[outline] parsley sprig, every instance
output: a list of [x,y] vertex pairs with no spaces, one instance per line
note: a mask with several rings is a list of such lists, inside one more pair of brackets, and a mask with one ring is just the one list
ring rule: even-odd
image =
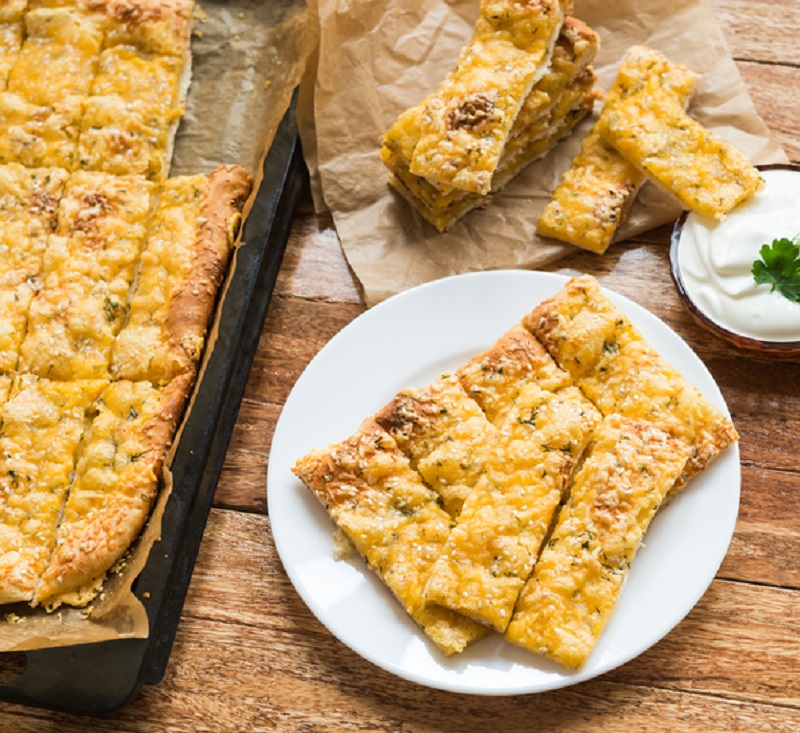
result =
[[761,259],[755,260],[752,266],[752,274],[756,283],[771,285],[770,293],[777,290],[785,297],[791,301],[800,303],[800,246],[798,242],[800,233],[792,239],[784,238],[774,239],[771,245],[764,244],[760,250]]

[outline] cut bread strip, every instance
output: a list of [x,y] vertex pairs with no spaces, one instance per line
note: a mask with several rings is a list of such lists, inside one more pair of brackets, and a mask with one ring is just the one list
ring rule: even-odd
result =
[[78,172],[71,176],[59,205],[57,232],[48,239],[40,290],[30,306],[27,334],[20,348],[20,370],[55,379],[81,379],[108,378],[112,344],[124,321],[129,293],[145,238],[153,200],[153,184],[141,177],[113,177],[98,173]]
[[159,390],[144,382],[119,381],[110,383],[100,395],[99,412],[91,423],[90,431],[76,464],[75,475],[57,531],[55,549],[36,592],[35,604],[44,604],[51,610],[62,604],[84,606],[96,596],[108,570],[120,559],[144,526],[157,492],[164,459],[175,433],[192,381],[192,375],[184,375]]
[[4,430],[0,439],[0,602],[6,603],[32,600],[36,585],[46,567],[55,544],[56,526],[69,486],[78,446],[95,406],[95,401],[107,382],[98,381],[55,382],[28,375],[17,376],[10,398],[0,410]]
[[117,337],[112,358],[112,373],[119,378],[150,381],[154,384],[164,384],[179,374],[193,371],[200,356],[219,287],[228,263],[242,211],[251,183],[249,176],[239,166],[225,166],[214,171],[208,176],[176,177],[165,183],[142,256],[141,272],[131,301],[128,322]]
[[633,558],[652,519],[670,488],[676,481],[689,454],[689,448],[684,442],[659,430],[649,423],[632,421],[616,415],[606,419],[593,436],[587,455],[571,483],[569,498],[560,511],[555,527],[529,581],[525,586],[506,634],[508,640],[571,668],[579,668],[585,663],[615,607]]
[[502,633],[508,625],[519,594],[530,574],[565,488],[574,463],[601,417],[597,411],[575,387],[567,387],[555,393],[543,390],[533,383],[527,383],[504,415],[501,432],[506,439],[505,453],[501,462],[491,466],[467,497],[442,554],[434,565],[425,593],[426,599],[485,623]]
[[657,353],[617,307],[602,293],[596,280],[588,275],[569,280],[563,290],[534,309],[523,322],[542,342],[559,365],[571,374],[576,384],[604,415],[619,414],[627,418],[647,421],[667,433],[682,439],[691,449],[689,458],[672,491],[680,490],[688,479],[702,471],[715,456],[739,437],[729,419]]
[[436,493],[424,485],[394,441],[377,423],[369,419],[350,438],[325,450],[314,451],[299,461],[293,470],[324,506],[337,526],[341,528],[371,568],[391,590],[412,618],[438,648],[448,655],[462,651],[467,645],[490,633],[486,627],[446,609],[428,605],[423,598],[423,591],[434,562],[441,552],[449,534],[451,518],[438,504]]
[[[537,223],[537,234],[568,242],[598,253],[604,252],[611,243],[618,228],[626,216],[644,180],[642,173],[604,140],[600,132],[600,127],[597,123],[583,140],[580,151],[563,177]],[[614,85],[607,94],[601,121],[616,103],[646,86],[684,106],[688,105],[696,83],[696,75],[684,67],[673,64],[657,52],[642,46],[629,48],[620,68]]]
[[598,130],[625,158],[662,189],[676,197],[685,208],[720,221],[736,206],[753,195],[763,184],[759,172],[737,148],[715,136],[685,113],[673,99],[645,88],[609,108],[598,123]]
[[482,0],[479,17],[472,38],[462,51],[456,65],[437,90],[418,105],[404,112],[385,135],[384,144],[400,157],[413,175],[423,177],[444,192],[456,188],[484,195],[490,191],[494,172],[502,154],[504,145],[524,101],[533,86],[547,69],[551,53],[565,16],[565,3],[551,0],[522,4],[506,0]]

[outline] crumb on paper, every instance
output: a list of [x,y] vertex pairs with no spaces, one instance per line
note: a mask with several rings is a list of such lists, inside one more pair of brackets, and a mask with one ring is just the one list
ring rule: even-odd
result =
[[243,12],[239,12],[238,16],[240,19],[244,19],[245,17],[245,13]]
[[240,41],[241,37],[240,34],[236,34],[234,37],[235,42],[236,41]]
[[6,622],[12,624],[18,624],[23,623],[27,620],[23,617],[21,617],[16,614],[12,612],[5,615]]
[[200,30],[194,30],[192,34],[194,36],[199,39],[203,39],[203,32]]
[[94,606],[88,606],[85,610],[81,617],[83,620],[89,620],[91,617],[94,610]]
[[151,595],[149,591],[146,591],[142,593],[143,597],[143,598],[148,599],[152,596]]
[[340,528],[336,528],[332,536],[332,543],[334,558],[336,560],[345,560],[353,557],[356,553],[355,547],[346,535]]
[[264,89],[269,89],[271,85],[271,80],[266,80],[264,83]]

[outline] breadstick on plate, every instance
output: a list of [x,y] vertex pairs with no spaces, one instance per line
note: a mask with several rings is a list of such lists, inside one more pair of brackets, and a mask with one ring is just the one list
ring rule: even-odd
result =
[[632,421],[617,415],[605,419],[593,436],[587,455],[571,483],[569,497],[559,513],[556,525],[522,593],[506,633],[507,640],[573,668],[579,668],[585,663],[615,607],[633,558],[652,519],[670,488],[676,481],[689,454],[689,448],[682,440],[672,437],[648,423]]
[[487,635],[489,628],[446,609],[428,605],[423,597],[423,591],[434,562],[442,551],[450,531],[451,518],[439,505],[436,494],[423,483],[391,437],[373,419],[367,419],[350,438],[325,450],[314,451],[297,462],[294,472],[323,504],[333,520],[345,533],[368,564],[394,594],[412,618],[438,648],[448,655],[462,651],[469,644]]
[[571,373],[576,384],[604,415],[619,414],[628,418],[647,421],[662,430],[683,440],[691,447],[690,457],[673,490],[680,490],[690,477],[702,471],[715,456],[738,438],[735,428],[728,418],[658,354],[621,311],[602,293],[596,280],[588,275],[570,280],[557,295],[542,303],[522,321],[542,342],[559,365]]
[[533,567],[576,460],[602,416],[575,387],[567,387],[557,392],[546,391],[529,382],[518,394],[506,414],[500,431],[507,440],[505,454],[500,462],[489,466],[479,482],[467,497],[442,554],[434,565],[425,593],[426,599],[485,623],[502,633],[509,623],[517,598]]
[[504,448],[499,432],[488,420],[478,404],[468,396],[455,374],[444,374],[427,387],[420,389],[406,388],[374,416],[375,421],[394,438],[400,450],[409,458],[411,465],[442,498],[445,507],[452,516],[457,516],[465,499],[481,477],[487,464],[497,460],[497,456]]

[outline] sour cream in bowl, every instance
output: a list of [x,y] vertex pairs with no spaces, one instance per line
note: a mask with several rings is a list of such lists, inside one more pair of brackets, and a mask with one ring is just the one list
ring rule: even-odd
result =
[[761,248],[778,239],[788,239],[800,244],[800,166],[794,165],[759,166],[766,185],[749,200],[739,205],[720,223],[692,212],[683,214],[673,229],[670,255],[672,276],[684,305],[699,324],[725,341],[752,354],[771,358],[800,359],[800,303],[786,297],[769,283],[758,284],[753,275],[753,263],[762,258]]

